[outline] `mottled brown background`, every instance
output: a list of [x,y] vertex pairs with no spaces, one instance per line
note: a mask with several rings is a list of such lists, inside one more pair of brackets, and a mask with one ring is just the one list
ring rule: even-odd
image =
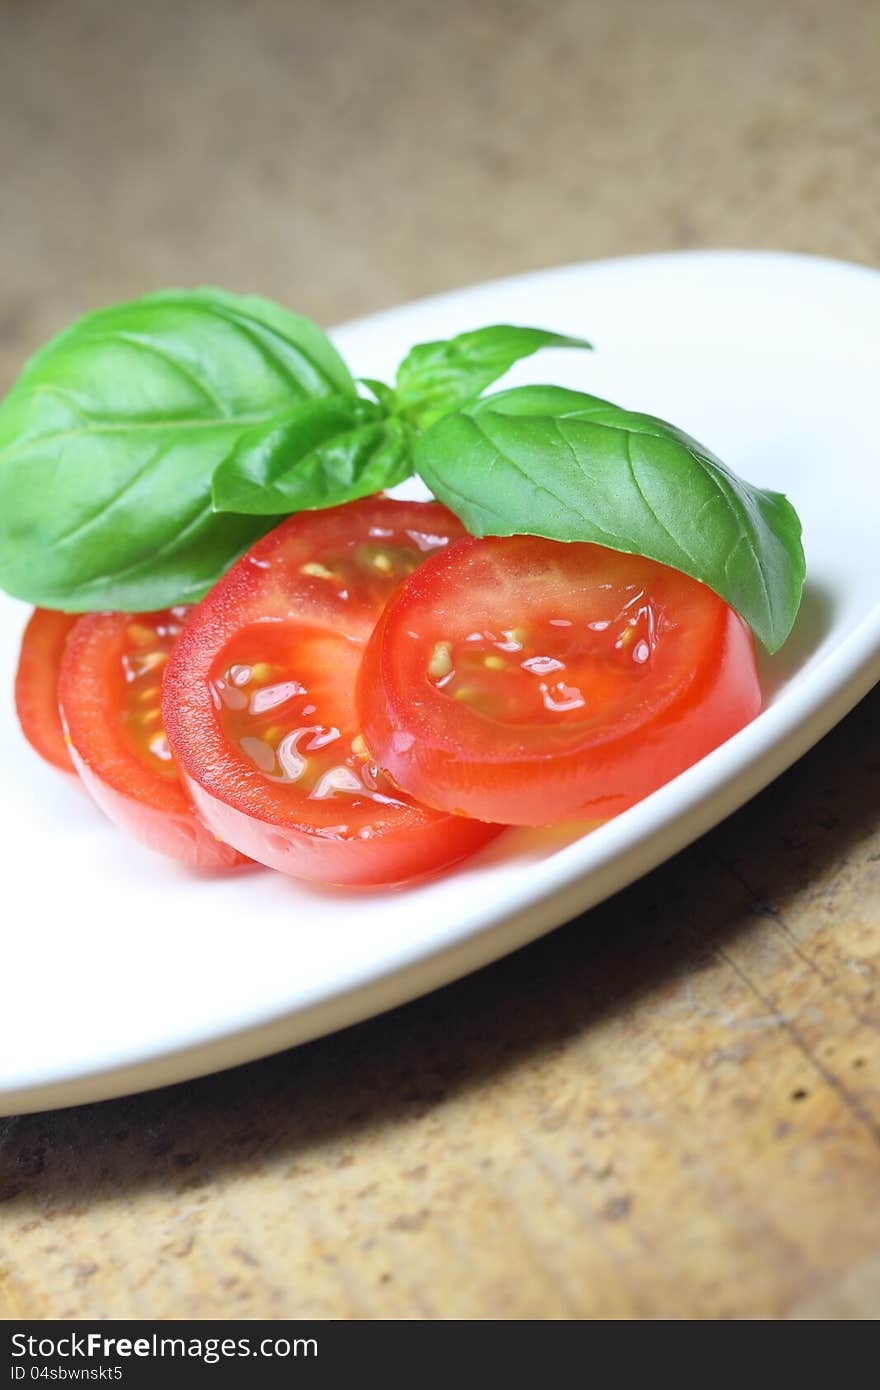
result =
[[[252,1067],[145,1097],[0,1123],[0,1316],[590,1317],[875,1316],[880,1312],[880,828],[877,806],[880,698],[874,694],[797,767],[715,833],[618,898],[515,957],[396,1013]],[[566,260],[690,246],[786,247],[880,264],[880,8],[870,0],[544,0],[308,0],[304,3],[75,0],[0,0],[0,385],[10,381],[25,353],[82,309],[160,284],[205,281],[266,292],[329,323],[435,290]]]

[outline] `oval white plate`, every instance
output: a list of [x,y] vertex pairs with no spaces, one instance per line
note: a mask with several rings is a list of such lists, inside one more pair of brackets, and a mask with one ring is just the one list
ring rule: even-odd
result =
[[[233,879],[198,878],[130,842],[34,757],[18,733],[8,695],[0,703],[0,843],[3,847],[3,963],[0,1008],[0,1113],[78,1103],[156,1086],[250,1060],[362,1019],[460,976],[546,932],[641,875],[725,817],[789,765],[846,713],[880,676],[880,606],[876,562],[880,467],[875,431],[880,275],[865,268],[787,254],[715,252],[643,257],[558,269],[485,285],[404,307],[340,329],[334,337],[359,374],[388,378],[410,344],[491,322],[517,321],[590,337],[595,354],[548,353],[516,368],[508,381],[556,380],[668,418],[708,444],[746,478],[788,492],[803,517],[810,578],[796,632],[779,657],[765,663],[769,704],[758,720],[709,757],[638,806],[590,835],[510,832],[453,874],[409,890],[355,894],[313,889],[268,871]],[[5,598],[0,604],[0,665],[8,689],[26,610]]]

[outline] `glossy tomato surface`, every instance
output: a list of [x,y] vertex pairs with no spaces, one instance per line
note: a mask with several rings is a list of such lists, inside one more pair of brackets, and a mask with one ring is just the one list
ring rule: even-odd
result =
[[571,819],[603,820],[624,810],[715,748],[760,712],[761,700],[751,633],[739,617],[707,587],[658,563],[584,543],[563,543],[522,536],[462,540],[426,563],[394,594],[372,637],[360,672],[358,702],[363,732],[377,761],[410,794],[439,809],[522,825],[550,824]]
[[43,759],[61,771],[74,775],[75,769],[66,744],[59,708],[58,687],[61,664],[67,639],[79,616],[39,608],[34,610],[23,635],[15,681],[15,705],[22,731],[30,744]]
[[199,813],[217,834],[260,862],[292,875],[337,884],[367,885],[398,882],[457,862],[488,840],[498,828],[420,807],[377,768],[361,738],[353,696],[363,650],[387,599],[404,577],[463,532],[460,523],[440,504],[404,502],[378,497],[319,512],[297,514],[256,543],[195,609],[168,663],[164,688],[164,721]]
[[86,788],[108,817],[150,848],[197,868],[220,869],[238,867],[247,862],[237,851],[219,841],[198,819],[184,790],[163,728],[161,712],[161,685],[164,665],[179,633],[186,609],[147,614],[95,613],[80,617],[67,640],[59,683],[61,709],[73,761]]

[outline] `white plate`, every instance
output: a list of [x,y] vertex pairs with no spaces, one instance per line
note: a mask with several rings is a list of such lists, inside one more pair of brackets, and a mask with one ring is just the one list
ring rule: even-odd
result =
[[[875,428],[880,310],[880,275],[864,268],[783,253],[679,253],[577,266],[489,284],[398,309],[341,329],[334,337],[358,373],[388,378],[410,344],[490,322],[517,321],[590,337],[596,354],[548,353],[514,369],[509,382],[556,380],[671,419],[708,444],[747,479],[789,493],[803,517],[810,578],[796,632],[779,657],[765,664],[770,701],[759,719],[706,759],[644,802],[587,837],[511,831],[453,874],[408,890],[356,894],[312,889],[271,872],[216,880],[192,875],[130,842],[32,755],[17,731],[8,695],[0,703],[0,844],[3,848],[3,962],[0,1007],[0,1111],[6,1113],[78,1103],[163,1084],[253,1059],[362,1019],[460,976],[537,937],[638,877],[732,812],[811,746],[880,678],[880,590],[877,579],[877,518],[880,514],[880,461]],[[5,598],[0,605],[0,668],[10,681],[25,609]]]

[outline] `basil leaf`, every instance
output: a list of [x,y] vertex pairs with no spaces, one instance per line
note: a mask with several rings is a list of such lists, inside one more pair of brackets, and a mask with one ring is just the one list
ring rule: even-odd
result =
[[270,523],[262,519],[214,514],[211,504],[211,476],[241,435],[294,401],[330,395],[357,398],[354,382],[332,345],[314,324],[265,300],[205,289],[190,291],[165,291],[85,316],[38,351],[0,408],[0,587],[35,604],[78,611],[105,607],[136,611],[196,600]]
[[396,392],[385,383],[377,379],[362,377],[357,380],[368,389],[377,402],[381,405],[390,413],[394,413],[396,409]]
[[425,428],[442,415],[471,403],[490,385],[504,374],[518,361],[546,347],[591,349],[591,344],[585,340],[534,328],[505,325],[495,325],[463,333],[450,339],[424,343],[414,347],[400,365],[397,376],[397,409],[420,428]]
[[369,401],[339,397],[307,402],[245,432],[213,476],[213,498],[216,511],[271,515],[324,508],[360,498],[395,485],[413,471],[409,431],[401,420],[388,417],[382,407]]
[[564,541],[589,541],[663,562],[706,584],[741,614],[770,652],[779,648],[791,630],[799,605],[805,570],[799,519],[786,497],[745,484],[702,445],[666,422],[578,392],[552,387],[526,387],[500,393],[435,423],[416,444],[416,471],[474,535],[534,534]]

